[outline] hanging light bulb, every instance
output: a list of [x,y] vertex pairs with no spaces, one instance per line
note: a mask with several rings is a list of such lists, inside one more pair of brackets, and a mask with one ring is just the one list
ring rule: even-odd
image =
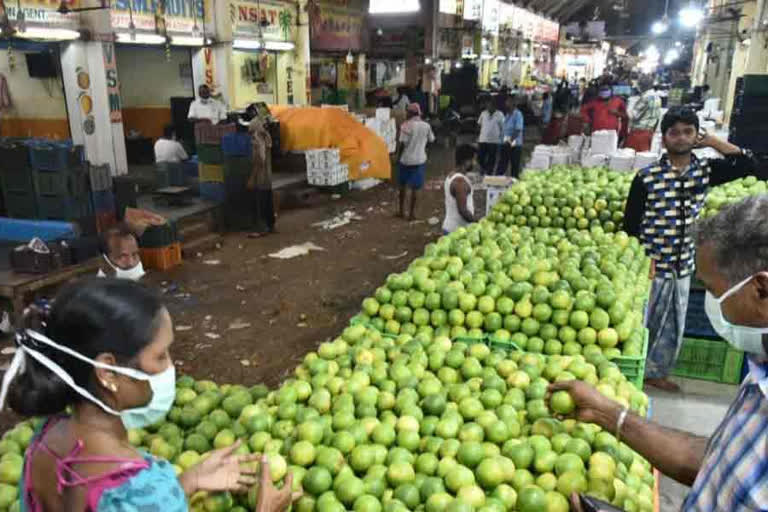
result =
[[354,57],[350,49],[347,54],[346,57],[346,62],[348,65],[352,65],[354,62]]

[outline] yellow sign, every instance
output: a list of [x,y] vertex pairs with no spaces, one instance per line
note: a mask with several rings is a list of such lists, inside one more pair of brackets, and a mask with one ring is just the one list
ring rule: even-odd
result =
[[230,14],[235,34],[256,37],[262,36],[268,40],[279,40],[292,41],[294,37],[294,30],[297,20],[297,14],[296,5],[280,2],[263,0],[259,2],[255,1],[241,0],[231,2]]

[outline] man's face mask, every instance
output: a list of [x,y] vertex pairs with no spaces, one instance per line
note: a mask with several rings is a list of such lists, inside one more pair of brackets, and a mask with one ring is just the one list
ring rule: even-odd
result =
[[727,320],[722,310],[723,302],[740,291],[740,290],[756,276],[751,276],[725,291],[720,297],[715,297],[707,290],[705,298],[705,311],[715,331],[735,348],[757,355],[765,355],[766,351],[763,342],[763,334],[768,333],[768,327],[751,327],[734,324]]

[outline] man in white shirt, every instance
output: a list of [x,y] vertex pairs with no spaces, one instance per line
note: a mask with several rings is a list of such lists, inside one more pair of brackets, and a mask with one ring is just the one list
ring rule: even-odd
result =
[[427,144],[435,141],[435,137],[429,124],[421,119],[421,109],[418,103],[412,103],[406,109],[407,120],[402,126],[399,140],[400,144],[399,169],[398,175],[400,188],[399,197],[399,209],[398,215],[405,218],[405,209],[406,189],[411,188],[411,195],[409,220],[414,220],[417,195],[417,191],[423,187],[427,160],[426,149]]
[[486,108],[481,114],[478,120],[480,127],[480,132],[478,140],[479,149],[478,154],[478,162],[485,174],[492,174],[496,163],[496,159],[500,149],[503,137],[504,125],[504,115],[497,110],[495,103],[493,99],[489,99],[486,104]]
[[188,118],[192,123],[203,122],[207,122],[213,124],[217,124],[221,121],[226,119],[226,110],[223,104],[219,101],[211,97],[211,92],[208,85],[204,84],[199,87],[198,92],[199,97],[190,104],[188,114]]
[[187,160],[188,156],[182,145],[176,139],[174,126],[167,124],[164,128],[164,133],[162,137],[157,140],[154,146],[154,150],[156,163],[178,163]]

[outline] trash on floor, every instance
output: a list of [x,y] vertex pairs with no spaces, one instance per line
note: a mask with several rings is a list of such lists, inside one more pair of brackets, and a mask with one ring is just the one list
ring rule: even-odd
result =
[[382,258],[380,259],[389,260],[399,259],[406,256],[408,254],[407,250],[399,254],[395,255],[385,255],[379,256]]
[[428,224],[432,226],[436,225],[440,222],[438,217],[432,216],[434,217],[431,217],[427,220]]
[[251,323],[238,321],[235,321],[229,324],[228,329],[231,330],[238,330],[246,328],[251,327]]
[[203,263],[207,265],[218,265],[222,262],[219,260],[204,260]]
[[194,327],[191,325],[176,325],[175,328],[176,331],[181,332],[188,331],[192,329]]
[[207,338],[212,339],[219,339],[221,336],[219,334],[210,332],[206,332],[205,335]]
[[350,210],[347,210],[342,213],[324,221],[317,222],[312,224],[313,227],[319,227],[325,230],[331,230],[342,226],[348,224],[353,220],[362,220],[363,217]]
[[290,259],[299,256],[307,255],[311,251],[325,251],[325,249],[311,242],[306,242],[303,244],[295,245],[284,248],[277,252],[269,254],[270,257],[280,259]]

